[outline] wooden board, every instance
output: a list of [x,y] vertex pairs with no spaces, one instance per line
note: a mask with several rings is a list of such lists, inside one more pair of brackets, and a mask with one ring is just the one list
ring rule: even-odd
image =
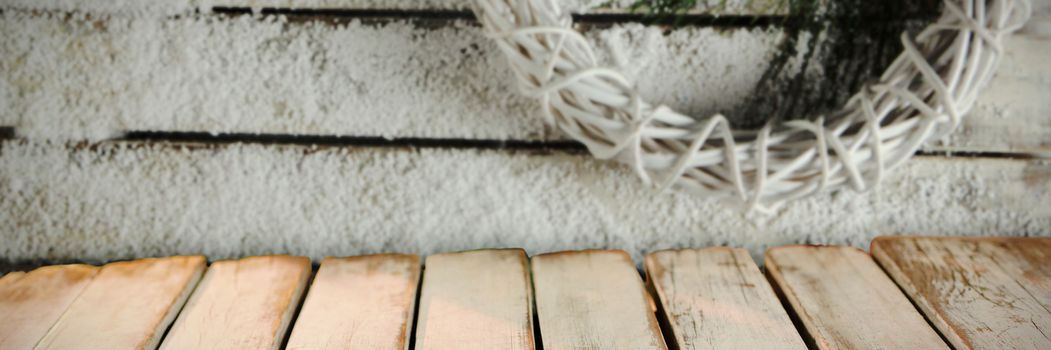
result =
[[403,350],[408,346],[420,273],[420,259],[417,255],[383,254],[342,258],[327,258],[323,260],[292,330],[287,349],[294,350],[333,349],[380,349]]
[[164,332],[174,319],[200,278],[207,265],[203,256],[178,256],[111,263],[103,266],[93,280],[75,300],[37,346],[37,350],[54,349],[155,349]]
[[7,274],[0,278],[0,329],[0,349],[32,349],[58,320],[61,315],[89,283],[98,271],[97,267],[85,265],[59,265],[38,268],[27,273],[19,272]]
[[280,349],[292,319],[311,274],[310,260],[304,257],[278,256],[261,256],[213,263],[162,344],[161,349]]
[[720,247],[715,248],[660,251],[646,256],[645,265],[649,283],[655,294],[664,321],[669,327],[663,328],[666,333],[669,329],[678,349],[806,349],[806,346],[774,292],[746,250]]
[[416,327],[416,349],[534,349],[533,328],[532,297],[528,260],[524,251],[520,249],[482,250],[454,253],[438,254],[427,257],[421,292],[419,316]]
[[[128,130],[151,131],[345,136],[362,137],[564,141],[567,136],[544,125],[538,102],[518,93],[504,57],[479,28],[448,21],[424,28],[405,23],[333,26],[324,23],[351,20],[354,16],[324,17],[315,22],[225,18],[208,20],[187,16],[137,18],[131,26],[124,20],[33,15],[17,12],[0,19],[0,32],[15,33],[0,38],[0,44],[13,52],[0,58],[0,77],[17,93],[6,106],[0,106],[0,126],[12,126],[24,137],[80,140],[107,138]],[[766,27],[720,28],[685,26],[663,36],[664,27],[628,25],[614,28],[590,28],[586,32],[602,57],[623,56],[603,63],[623,69],[648,100],[701,118],[720,112],[747,125],[754,96],[768,96],[764,103],[782,99],[823,100],[836,88],[799,90],[794,83],[768,94],[754,90],[769,76],[778,76],[778,62],[805,58],[785,50],[788,33]],[[1051,50],[1047,37],[1021,33],[1007,40],[1001,69],[959,130],[943,143],[932,142],[925,150],[1031,153],[1049,153],[1051,107],[1039,97],[1051,94],[1051,68],[1039,63]],[[901,49],[896,35],[864,34],[883,39],[862,55],[826,62],[819,56],[808,64],[826,72],[842,71],[860,76],[834,80],[817,74],[803,80],[808,83],[864,81],[879,74],[866,71],[881,54],[875,47],[894,55]],[[76,86],[91,86],[90,92],[70,88],[69,76],[79,77]],[[825,47],[821,51],[857,51],[852,47]],[[115,74],[133,66],[137,74]],[[157,58],[155,52],[172,52]],[[343,3],[335,8],[354,8]],[[251,72],[281,72],[276,75]]]
[[853,247],[786,246],[768,249],[765,259],[765,266],[774,284],[778,288],[805,329],[814,345],[821,349],[949,349],[946,345],[893,282],[865,252]]
[[[221,10],[225,8],[250,9],[254,11],[269,10],[329,10],[353,12],[367,12],[389,11],[396,15],[406,12],[417,14],[431,12],[439,14],[455,11],[469,11],[472,0],[428,0],[422,1],[386,0],[238,0],[180,1],[167,1],[172,4],[159,3],[155,1],[122,1],[121,6],[104,4],[88,4],[57,0],[23,0],[5,2],[5,7],[34,10],[77,10],[92,13],[141,13],[166,15],[198,10],[206,13],[213,10]],[[774,15],[787,13],[790,9],[786,0],[714,0],[700,2],[689,11],[695,14],[750,15]],[[618,14],[633,13],[627,8],[632,2],[623,1],[561,0],[554,3],[565,10],[577,13],[613,13]]]
[[640,276],[631,259],[625,252],[612,250],[606,251],[592,250],[543,254],[531,258],[537,312],[543,349],[667,349],[655,316],[655,305],[644,287]]
[[[365,254],[399,248],[425,254],[482,247],[522,247],[533,253],[600,246],[626,247],[632,254],[686,246],[734,245],[760,255],[768,246],[815,240],[828,244],[854,244],[867,241],[875,233],[919,231],[932,234],[1007,232],[1012,235],[1045,235],[1051,221],[1051,163],[1011,159],[917,157],[888,173],[878,189],[863,194],[849,189],[819,194],[785,206],[779,213],[756,220],[723,201],[681,193],[658,194],[640,182],[630,169],[608,165],[587,155],[545,151],[485,151],[457,149],[279,146],[234,144],[204,147],[192,144],[103,144],[82,148],[11,141],[0,143],[0,177],[20,186],[21,191],[0,196],[0,256],[19,261],[42,257],[96,259],[116,256],[203,254],[216,260],[277,251],[320,259],[325,256]],[[201,228],[187,240],[187,227]],[[148,226],[152,234],[135,234]]]
[[1051,249],[1051,238],[949,238],[927,237],[879,237],[871,243],[872,254],[956,349],[1051,349]]

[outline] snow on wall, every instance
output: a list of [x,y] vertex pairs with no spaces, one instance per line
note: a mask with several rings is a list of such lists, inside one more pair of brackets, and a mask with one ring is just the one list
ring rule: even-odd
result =
[[536,155],[524,152],[423,149],[326,148],[232,145],[192,149],[175,146],[106,144],[72,150],[62,145],[9,140],[0,144],[0,255],[7,260],[48,259],[113,259],[176,254],[205,254],[215,259],[278,252],[318,257],[394,251],[424,254],[487,247],[523,247],[531,253],[580,248],[622,248],[639,258],[645,252],[667,248],[730,245],[746,248],[758,256],[766,247],[807,242],[865,246],[874,235],[904,233],[956,235],[1047,235],[1051,219],[1051,164],[1011,160],[918,158],[894,172],[878,191],[866,194],[849,191],[827,194],[792,203],[775,216],[747,215],[720,202],[679,194],[655,194],[640,185],[631,173],[583,155],[550,154]]
[[[255,9],[268,8],[318,9],[381,9],[404,10],[468,10],[473,0],[114,0],[96,1],[74,0],[3,0],[0,6],[15,9],[117,14],[173,15],[199,11],[207,12],[214,7],[246,7]],[[783,6],[778,6],[780,0],[707,0],[698,2],[696,8],[721,13],[775,13],[783,10]],[[611,9],[620,9],[629,7],[635,0],[559,0],[558,3],[566,10],[581,13]]]
[[[426,29],[402,22],[366,26],[357,21],[337,27],[321,23],[289,24],[284,17],[252,17],[188,16],[179,18],[115,17],[100,21],[88,15],[33,14],[6,10],[0,18],[0,76],[0,125],[14,125],[21,136],[37,139],[104,139],[125,130],[154,130],[495,139],[562,138],[544,126],[536,102],[519,94],[505,59],[479,29],[459,22],[447,27]],[[737,109],[748,98],[765,71],[783,35],[779,29],[721,31],[709,28],[687,28],[663,36],[660,28],[629,24],[589,32],[602,57],[612,65],[624,67],[629,76],[661,77],[640,80],[640,88],[649,100],[674,106],[685,112],[704,116]]]

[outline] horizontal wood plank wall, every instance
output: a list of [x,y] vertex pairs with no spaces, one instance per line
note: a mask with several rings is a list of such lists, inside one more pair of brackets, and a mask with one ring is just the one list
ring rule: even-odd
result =
[[[332,26],[327,18],[316,22],[265,17],[185,16],[162,18],[140,15],[100,19],[5,11],[0,18],[0,26],[6,34],[0,42],[9,52],[0,74],[21,96],[0,109],[0,125],[16,126],[19,134],[31,138],[74,139],[103,139],[128,130],[439,138],[456,139],[565,140],[563,135],[543,125],[535,102],[518,94],[504,59],[477,27],[453,20],[433,28],[398,21],[385,24]],[[786,34],[778,28],[720,28],[684,27],[663,35],[664,28],[629,24],[588,31],[603,60],[639,78],[640,90],[653,102],[665,103],[691,115],[707,116],[719,111],[750,124],[746,109],[766,69],[779,59],[799,60],[803,56],[781,57]],[[1037,62],[1049,54],[1047,38],[1027,34],[1008,39],[1007,52],[998,77],[956,134],[947,140],[929,145],[928,150],[993,152],[1048,153],[1051,127],[1043,116],[1051,114],[1051,108],[1038,97],[1051,94],[1051,70]],[[41,77],[78,76],[82,80],[41,79]],[[344,4],[331,2],[316,5],[336,8]],[[856,71],[855,61],[840,63]],[[611,48],[625,51],[619,55],[611,55]],[[836,71],[843,67],[821,67],[826,71]]]
[[260,256],[213,263],[165,338],[160,348],[165,350],[202,349],[280,349],[311,274],[311,261],[304,257],[278,256]]
[[200,256],[178,256],[111,263],[103,266],[92,281],[70,306],[35,348],[40,350],[59,349],[114,349],[147,350],[156,349],[165,331],[172,322],[194,288],[206,267],[206,260]]
[[935,330],[931,328],[902,292],[866,252],[852,247],[833,246],[821,247],[801,246],[774,247],[766,253],[765,266],[771,280],[780,291],[818,349],[949,349]]
[[880,237],[872,242],[873,255],[906,292],[956,349],[1051,349],[1051,266],[1051,239],[1024,239],[982,238],[974,239],[919,237]]
[[630,256],[623,251],[607,250],[591,250],[587,251],[571,251],[536,255],[531,258],[538,323],[544,349],[552,350],[567,349],[668,349],[666,345],[654,313],[656,307],[646,290]]
[[382,349],[389,350],[402,350],[408,347],[421,268],[419,257],[415,255],[395,254],[374,255],[324,259],[312,284],[301,311],[296,319],[286,348],[290,350]]
[[648,282],[654,290],[664,316],[670,327],[663,330],[671,330],[678,349],[806,349],[806,346],[774,292],[746,250],[718,247],[716,248],[663,251],[647,255],[645,261]]
[[531,350],[535,348],[534,338],[532,285],[529,272],[529,261],[524,251],[519,249],[503,249],[499,250],[480,250],[456,253],[435,254],[427,257],[421,291],[415,341],[417,349],[486,349]]
[[0,349],[32,349],[43,337],[97,273],[98,267],[86,265],[59,265],[38,268],[29,272],[16,272],[7,274],[0,278],[0,330]]
[[[318,10],[403,10],[428,11],[466,11],[470,9],[473,0],[279,0],[170,0],[166,1],[144,0],[122,1],[120,5],[103,3],[99,4],[58,0],[8,0],[4,5],[12,8],[34,10],[82,11],[92,13],[146,13],[160,15],[168,15],[196,11],[206,11],[216,8],[249,8],[254,10],[273,9]],[[789,8],[785,0],[702,0],[688,12],[695,13],[734,15],[775,15],[789,13]],[[628,13],[633,0],[560,0],[556,2],[562,9],[576,13]]]
[[[748,249],[756,257],[768,247],[802,242],[865,245],[877,232],[920,232],[945,235],[1042,235],[1051,224],[1051,163],[1002,159],[917,157],[889,175],[878,190],[866,194],[848,190],[826,193],[789,204],[774,217],[752,218],[722,201],[675,193],[658,194],[641,184],[631,171],[578,155],[555,152],[508,152],[475,150],[339,148],[229,144],[218,146],[119,143],[80,148],[9,140],[0,144],[0,234],[0,255],[12,260],[45,259],[113,259],[197,252],[218,259],[279,252],[313,257],[340,256],[399,250],[407,246],[421,254],[499,246],[524,247],[529,253],[601,247],[623,247],[640,260],[642,252],[673,248],[731,245]],[[59,205],[64,210],[41,210]]]

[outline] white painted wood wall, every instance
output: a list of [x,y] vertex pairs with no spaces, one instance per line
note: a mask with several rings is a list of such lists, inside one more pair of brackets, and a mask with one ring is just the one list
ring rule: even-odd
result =
[[[754,256],[771,246],[798,243],[864,244],[877,234],[968,235],[1051,235],[1051,165],[1043,158],[1051,154],[1051,1],[1034,0],[1036,15],[1025,31],[1009,38],[999,73],[961,128],[951,138],[933,144],[871,193],[834,192],[792,203],[774,215],[745,214],[718,201],[646,189],[627,169],[593,160],[542,123],[535,102],[518,95],[504,60],[464,11],[464,1],[321,0],[295,3],[298,8],[327,10],[276,16],[265,11],[290,9],[289,1],[128,1],[119,9],[104,1],[0,1],[0,123],[9,133],[0,148],[0,260],[107,260],[175,254],[204,254],[217,259],[280,252],[317,258],[381,252],[431,253],[489,247],[524,247],[530,254],[580,248],[619,248],[636,255],[665,248],[729,245],[748,248]],[[638,64],[643,68],[629,72],[650,98],[697,115],[741,110],[787,35],[777,26],[664,27],[629,22],[589,26],[585,31],[611,65]],[[567,8],[594,13],[618,13],[616,9],[585,10],[593,1],[565,1]],[[724,10],[724,14],[780,16],[744,6]],[[234,15],[211,7],[265,10],[263,15]]]

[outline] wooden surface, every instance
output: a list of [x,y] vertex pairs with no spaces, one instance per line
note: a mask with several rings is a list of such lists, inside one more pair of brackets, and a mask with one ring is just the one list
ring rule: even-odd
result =
[[593,250],[542,254],[531,258],[536,302],[536,310],[544,349],[667,349],[655,316],[655,306],[644,287],[640,276],[631,259],[625,252],[610,250],[606,251]]
[[86,265],[59,265],[41,267],[27,273],[23,272],[10,273],[0,278],[0,349],[32,349],[58,320],[61,315],[90,282],[97,272],[98,268]]
[[69,307],[35,349],[120,349],[124,350],[155,349],[161,337],[176,315],[197,283],[206,267],[206,260],[200,256],[182,256],[111,263],[103,266],[93,280]]
[[[629,169],[608,165],[588,155],[541,151],[482,151],[466,149],[425,149],[243,145],[202,146],[196,145],[104,144],[85,148],[11,141],[2,143],[0,172],[23,189],[11,197],[0,197],[0,256],[26,261],[43,256],[76,259],[106,259],[113,256],[204,254],[216,260],[277,251],[313,257],[357,255],[397,248],[423,255],[481,247],[521,247],[532,253],[601,246],[624,247],[641,260],[641,253],[682,246],[735,245],[759,256],[769,246],[818,239],[829,245],[867,241],[874,233],[918,231],[933,234],[994,231],[1012,235],[1041,235],[1051,223],[1051,163],[1013,159],[916,157],[886,175],[878,190],[863,194],[851,190],[816,195],[785,206],[777,215],[754,218],[722,201],[702,196],[674,193],[656,194]],[[63,203],[49,212],[32,203]],[[157,234],[132,234],[146,226]],[[109,214],[115,210],[137,214],[117,217]],[[187,233],[188,226],[206,228]],[[408,228],[426,226],[422,233]],[[40,176],[53,171],[62,176]]]
[[[0,3],[0,80],[11,98],[0,106],[0,124],[16,128],[0,148],[0,200],[0,256],[17,261],[72,258],[104,261],[156,255],[204,254],[221,259],[279,251],[314,258],[370,253],[406,246],[421,254],[494,246],[521,246],[536,252],[595,247],[626,247],[634,255],[666,248],[732,244],[759,254],[770,245],[819,240],[831,244],[863,242],[877,232],[961,233],[1027,235],[1044,234],[1051,225],[1051,165],[1016,155],[1045,151],[1051,136],[1048,38],[1031,31],[1008,38],[1000,71],[949,142],[926,145],[925,151],[968,150],[985,157],[920,157],[889,173],[878,190],[863,194],[845,191],[808,198],[756,223],[733,207],[701,196],[655,195],[627,169],[599,161],[566,143],[565,136],[545,125],[536,100],[520,95],[500,51],[465,14],[429,11],[465,10],[467,1],[383,1],[391,6],[360,7],[377,1],[224,0],[226,5],[257,10],[267,7],[329,8],[335,11],[299,12],[280,16],[180,11],[184,4],[223,4],[210,1],[40,1]],[[754,92],[781,61],[791,70],[821,72],[808,82],[864,80],[873,76],[855,68],[878,62],[878,51],[899,51],[896,30],[878,37],[889,40],[880,45],[850,37],[832,50],[792,50],[792,40],[823,37],[779,24],[779,18],[746,16],[713,18],[729,27],[694,21],[683,26],[644,25],[629,16],[612,16],[581,27],[605,65],[624,69],[646,97],[696,117],[722,111],[735,121],[749,118],[748,107],[797,96],[824,97],[834,89],[782,88],[770,95]],[[101,142],[128,130],[162,132],[129,143]],[[124,10],[124,16],[95,15],[93,8]],[[167,141],[187,139],[203,144],[167,146]],[[371,10],[394,8],[411,11],[380,13]],[[818,62],[839,52],[849,57]],[[839,71],[854,76],[832,80]]]
[[813,344],[820,349],[949,349],[894,283],[866,253],[854,247],[789,246],[773,248],[767,251],[765,259],[766,271],[791,307],[792,311],[804,326]]
[[[324,22],[362,19],[351,12],[287,22],[230,20],[215,14],[200,16],[224,18],[208,21],[182,16],[137,19],[139,27],[125,26],[119,19],[72,19],[58,15],[0,19],[12,33],[10,60],[0,67],[0,78],[10,82],[15,94],[7,113],[0,109],[0,125],[17,127],[28,138],[93,139],[127,130],[302,135],[336,135],[361,137],[516,140],[566,140],[566,136],[545,126],[536,101],[522,96],[509,81],[504,57],[479,29],[452,21],[422,29],[407,25],[327,27]],[[720,111],[733,120],[747,120],[750,116],[746,107],[765,74],[752,72],[773,67],[786,52],[785,34],[757,26],[722,28],[683,25],[662,36],[660,26],[591,29],[586,34],[605,57],[614,45],[625,62],[608,62],[612,66],[639,66],[628,75],[637,78],[643,96],[699,118]],[[1051,124],[1044,118],[1051,109],[1040,97],[1051,94],[1051,68],[1041,60],[1051,52],[1051,40],[1038,35],[1019,34],[1007,40],[1001,69],[958,130],[944,143],[932,142],[923,149],[987,152],[1051,153]],[[877,76],[856,68],[873,64],[875,54],[868,52],[827,63],[817,59],[807,63],[828,72],[839,70],[864,76],[841,79],[862,81]],[[42,77],[77,75],[91,87],[108,93],[88,93]],[[767,98],[824,98],[828,92],[784,88]],[[870,50],[900,51],[896,34],[884,44],[870,46]],[[352,4],[325,3],[301,7],[356,9]],[[251,66],[255,72],[282,72],[280,80],[269,74],[246,74],[238,69]],[[171,51],[176,58],[158,60],[154,50]],[[34,61],[17,58],[40,52],[62,53],[34,56]],[[133,65],[138,73],[115,76],[114,71],[125,71]],[[105,47],[105,50],[83,50],[78,45]],[[302,43],[295,45],[267,45],[274,41]],[[33,45],[20,45],[24,37],[34,38]],[[821,75],[809,81],[837,81]],[[290,3],[265,3],[284,9]],[[214,37],[200,37],[199,32],[214,32]],[[143,49],[144,40],[159,48]],[[298,60],[305,56],[325,59]],[[147,27],[152,38],[142,35]]]
[[421,292],[419,317],[416,327],[416,348],[421,349],[534,349],[533,329],[532,298],[528,258],[522,249],[506,249],[502,250],[482,250],[432,255],[427,257]]
[[415,255],[393,254],[382,254],[342,258],[327,258],[323,260],[306,297],[303,307],[294,323],[289,341],[286,348],[291,350],[354,349],[382,349],[399,350],[406,349],[412,327],[417,288],[421,270],[419,257]]
[[871,243],[872,254],[956,349],[1051,349],[1051,238],[948,238],[926,237],[879,237]]
[[781,303],[747,251],[740,249],[717,247],[717,248],[673,250],[652,253],[646,256],[645,265],[649,283],[654,292],[678,349],[807,349],[805,345]]
[[283,341],[311,274],[311,261],[304,257],[278,256],[262,256],[213,263],[205,276],[164,340],[161,349],[279,349]]

